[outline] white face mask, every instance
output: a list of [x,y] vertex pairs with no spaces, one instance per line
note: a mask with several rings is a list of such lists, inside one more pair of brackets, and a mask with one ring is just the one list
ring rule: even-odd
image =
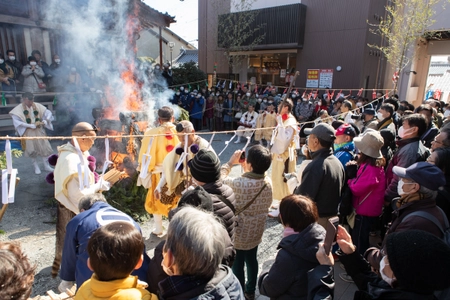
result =
[[37,63],[33,61],[31,62],[30,63],[31,66],[36,66],[37,64]]
[[161,68],[158,66],[156,66],[155,69],[158,70]]
[[265,99],[262,101],[265,103],[267,103],[267,100]]
[[219,96],[220,94],[221,93],[216,93],[216,96]]
[[176,95],[179,96],[180,94],[180,92],[177,92]]
[[305,102],[309,100],[306,98],[301,99]]
[[15,56],[9,56],[9,58],[12,62],[13,61],[15,60]]
[[261,103],[262,99],[258,99],[257,102],[260,103]]
[[291,99],[295,99],[297,97],[294,93],[291,97],[293,98]]
[[172,270],[168,267],[167,268],[164,264],[164,259],[165,261],[164,257],[161,263],[161,265],[165,273],[169,276],[173,276],[175,275]]
[[404,138],[410,133],[412,128],[407,129],[405,130],[403,126],[401,126],[398,131],[398,136],[403,139]]
[[251,93],[246,93],[246,96],[249,97],[250,97]]
[[401,178],[398,183],[397,189],[397,193],[401,196],[402,195],[410,194],[410,192],[404,192],[403,190],[403,186],[406,184],[415,184],[413,183],[405,183]]
[[180,87],[180,91],[184,91],[184,87]]
[[60,64],[61,60],[59,59],[55,59],[55,63]]
[[4,62],[4,60],[2,59],[0,59],[0,64],[3,64]]
[[382,113],[381,112],[377,112],[377,119],[381,121],[382,120],[384,119]]
[[318,103],[318,106],[322,106],[322,102],[320,100]]
[[385,272],[385,268],[390,264],[386,264],[385,260],[386,256],[380,261],[380,274],[383,280],[386,282],[387,282],[391,287],[393,283],[395,279],[396,278],[391,278],[386,275]]

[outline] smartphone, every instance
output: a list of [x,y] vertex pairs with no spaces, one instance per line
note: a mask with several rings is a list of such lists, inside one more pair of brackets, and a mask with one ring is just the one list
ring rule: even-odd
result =
[[331,249],[332,245],[336,242],[337,228],[339,224],[339,218],[337,217],[333,217],[328,219],[326,227],[326,234],[324,242],[324,248],[327,255],[329,254]]
[[239,163],[241,163],[245,162],[245,157],[246,159],[245,152],[246,151],[243,151],[240,156],[239,161]]

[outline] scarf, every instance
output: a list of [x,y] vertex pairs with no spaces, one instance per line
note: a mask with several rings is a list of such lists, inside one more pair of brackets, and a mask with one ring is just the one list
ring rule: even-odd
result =
[[423,194],[419,193],[414,193],[412,194],[407,194],[401,195],[397,202],[396,203],[397,208],[400,208],[406,204],[411,202],[418,201],[424,199]]

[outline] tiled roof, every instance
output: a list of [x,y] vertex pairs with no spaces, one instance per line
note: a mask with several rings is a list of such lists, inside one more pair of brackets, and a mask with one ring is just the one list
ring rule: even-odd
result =
[[430,86],[430,84],[434,84],[431,86],[431,90],[435,90],[439,89],[443,92],[450,92],[450,67],[445,73],[438,75],[432,75],[431,72],[428,77],[426,87]]
[[182,51],[178,57],[174,59],[174,66],[177,66],[181,64],[193,61],[193,62],[198,63],[198,51],[197,49],[195,50],[182,50]]

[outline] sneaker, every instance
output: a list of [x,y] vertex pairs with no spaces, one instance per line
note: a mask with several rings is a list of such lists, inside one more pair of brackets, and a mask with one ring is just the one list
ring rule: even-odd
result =
[[344,282],[353,283],[354,283],[354,282],[351,276],[350,276],[346,273],[343,273],[339,274],[339,276]]
[[245,292],[244,295],[245,299],[248,300],[255,300],[255,293],[249,293]]

